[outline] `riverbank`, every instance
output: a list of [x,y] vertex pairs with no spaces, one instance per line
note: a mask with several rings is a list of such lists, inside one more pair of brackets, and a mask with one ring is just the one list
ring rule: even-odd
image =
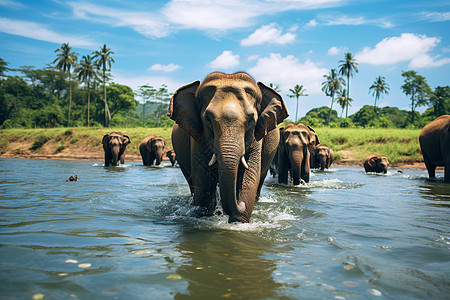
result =
[[[126,161],[141,161],[138,149],[139,142],[148,135],[160,135],[166,139],[166,150],[171,149],[171,128],[53,128],[51,129],[14,129],[0,130],[0,158],[50,159],[71,160],[93,160],[102,161],[104,157],[101,141],[103,136],[112,131],[122,132],[131,137],[131,144],[127,146]],[[335,160],[334,165],[353,166],[362,166],[361,160],[370,153],[376,153],[388,156],[392,167],[411,168],[425,168],[418,141],[420,130],[414,129],[395,129],[315,128],[321,143],[325,144],[332,148],[335,153]]]

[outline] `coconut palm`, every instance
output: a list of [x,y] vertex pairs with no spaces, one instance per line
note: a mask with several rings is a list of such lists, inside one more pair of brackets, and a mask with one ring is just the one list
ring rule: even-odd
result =
[[290,89],[290,92],[293,94],[287,95],[291,98],[293,98],[295,97],[297,101],[296,106],[296,110],[295,121],[297,121],[298,109],[299,96],[308,96],[308,94],[305,94],[306,90],[306,89],[303,88],[303,85],[298,85],[298,84],[293,88],[295,89]]
[[[339,72],[340,75],[343,75],[347,77],[347,90],[346,88],[347,93],[346,98],[350,99],[349,94],[350,89],[349,86],[350,81],[350,77],[353,77],[354,73],[358,73],[358,64],[351,53],[346,53],[345,56],[344,60],[340,60],[339,63],[342,63],[338,66],[340,67]],[[348,105],[346,108],[346,116],[348,112]]]
[[352,103],[353,99],[347,97],[347,93],[346,89],[343,89],[341,94],[336,100],[337,102],[340,106],[342,108],[341,117],[342,119],[344,108],[347,108],[346,113],[346,118],[348,117],[347,112],[348,114],[348,106],[351,106],[351,101]]
[[86,55],[81,58],[79,67],[76,69],[78,76],[79,80],[80,80],[85,83],[86,83],[88,92],[88,99],[87,116],[87,120],[88,128],[90,125],[90,86],[91,80],[95,80],[97,76],[97,74],[95,68],[95,64],[94,64],[90,55]]
[[68,126],[70,126],[71,104],[72,97],[71,76],[70,71],[72,66],[76,66],[78,53],[75,52],[71,52],[71,48],[68,43],[63,43],[61,47],[55,50],[55,53],[57,53],[57,58],[52,62],[57,64],[56,65],[57,68],[65,73],[67,70],[69,79],[69,103],[68,122]]
[[270,88],[271,88],[277,92],[277,93],[281,93],[281,90],[279,86],[272,83],[269,84]]
[[376,112],[376,104],[378,99],[384,94],[389,94],[389,90],[390,90],[389,86],[385,81],[385,77],[379,76],[378,76],[374,82],[370,87],[369,90],[369,94],[371,90],[372,92],[372,96],[374,96],[375,100],[374,105],[374,109]]
[[[96,59],[95,64],[102,69],[102,73],[104,92],[105,114],[105,126],[106,126],[110,127],[111,119],[111,117],[107,103],[106,94],[106,80],[107,78],[106,71],[111,69],[111,63],[115,62],[113,58],[110,56],[115,53],[114,52],[104,44],[103,47],[100,47],[100,51],[97,51],[93,52],[93,58]],[[108,64],[108,69],[107,67]]]
[[322,91],[324,91],[326,95],[332,97],[331,102],[329,115],[328,122],[328,126],[330,123],[331,117],[335,95],[341,91],[343,86],[345,82],[343,78],[338,76],[336,69],[331,69],[329,75],[323,75],[323,77],[327,79],[322,84]]

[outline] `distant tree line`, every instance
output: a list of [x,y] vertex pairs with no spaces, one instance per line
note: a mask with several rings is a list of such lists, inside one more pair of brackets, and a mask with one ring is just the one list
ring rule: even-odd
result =
[[[331,98],[330,107],[315,108],[308,112],[305,117],[298,120],[297,116],[300,96],[308,96],[302,85],[297,84],[290,92],[289,97],[296,98],[296,112],[294,121],[300,121],[312,126],[334,126],[347,127],[351,126],[366,127],[421,127],[438,117],[445,114],[450,114],[450,86],[439,86],[432,90],[424,77],[413,70],[401,72],[405,82],[400,88],[410,99],[410,111],[406,111],[393,107],[377,108],[377,101],[390,91],[390,87],[383,76],[378,76],[369,88],[369,93],[375,98],[373,107],[366,105],[353,115],[348,116],[348,108],[354,100],[350,96],[350,78],[358,72],[358,64],[351,53],[345,53],[344,59],[339,61],[339,70],[331,69],[328,75],[322,75],[326,79],[322,84],[322,91]],[[338,118],[338,112],[332,109],[335,102],[341,107],[341,118]],[[423,106],[430,107],[421,115],[417,112],[417,108]],[[278,92],[282,92],[277,85],[269,84]],[[342,117],[345,108],[345,118]],[[341,75],[347,77],[345,79]]]
[[[78,64],[78,53],[72,51],[70,46],[64,42],[60,48],[56,49],[57,58],[43,69],[37,69],[32,66],[23,66],[17,69],[10,69],[7,62],[0,58],[0,128],[43,128],[69,126],[115,126],[130,127],[145,126],[149,127],[172,126],[174,122],[165,115],[171,95],[164,84],[158,91],[149,85],[142,86],[136,93],[128,86],[112,82],[110,72],[111,64],[115,60],[111,57],[114,52],[105,45],[90,55],[84,55]],[[137,94],[144,102],[140,104],[135,98]]]

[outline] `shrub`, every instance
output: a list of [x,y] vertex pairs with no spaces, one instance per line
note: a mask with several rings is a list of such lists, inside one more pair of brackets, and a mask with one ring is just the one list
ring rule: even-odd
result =
[[39,150],[46,142],[50,140],[50,137],[41,134],[36,137],[32,145],[29,149],[35,151]]

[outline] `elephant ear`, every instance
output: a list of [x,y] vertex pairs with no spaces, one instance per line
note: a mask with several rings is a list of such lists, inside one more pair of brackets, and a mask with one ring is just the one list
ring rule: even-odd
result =
[[318,136],[312,127],[308,126],[306,127],[310,130],[309,139],[308,148],[311,153],[313,153],[316,146],[318,146],[320,143]]
[[124,147],[131,143],[131,140],[129,136],[127,135],[123,135],[122,142],[123,140],[123,145]]
[[280,123],[289,116],[284,102],[281,96],[276,91],[260,82],[257,82],[258,86],[261,90],[262,98],[259,111],[259,116],[257,124],[256,124],[254,136],[257,141],[261,140],[268,132],[276,128],[279,123]]
[[188,132],[190,136],[194,138],[197,142],[201,142],[203,127],[200,115],[200,109],[196,93],[201,81],[196,81],[179,88],[173,95],[169,105],[168,116],[178,124],[182,128]]
[[376,166],[376,160],[377,158],[375,157],[373,157],[369,159],[368,162],[369,166],[373,168],[374,167]]
[[107,145],[109,141],[109,134],[107,134],[103,136],[102,141],[103,146],[107,146]]

